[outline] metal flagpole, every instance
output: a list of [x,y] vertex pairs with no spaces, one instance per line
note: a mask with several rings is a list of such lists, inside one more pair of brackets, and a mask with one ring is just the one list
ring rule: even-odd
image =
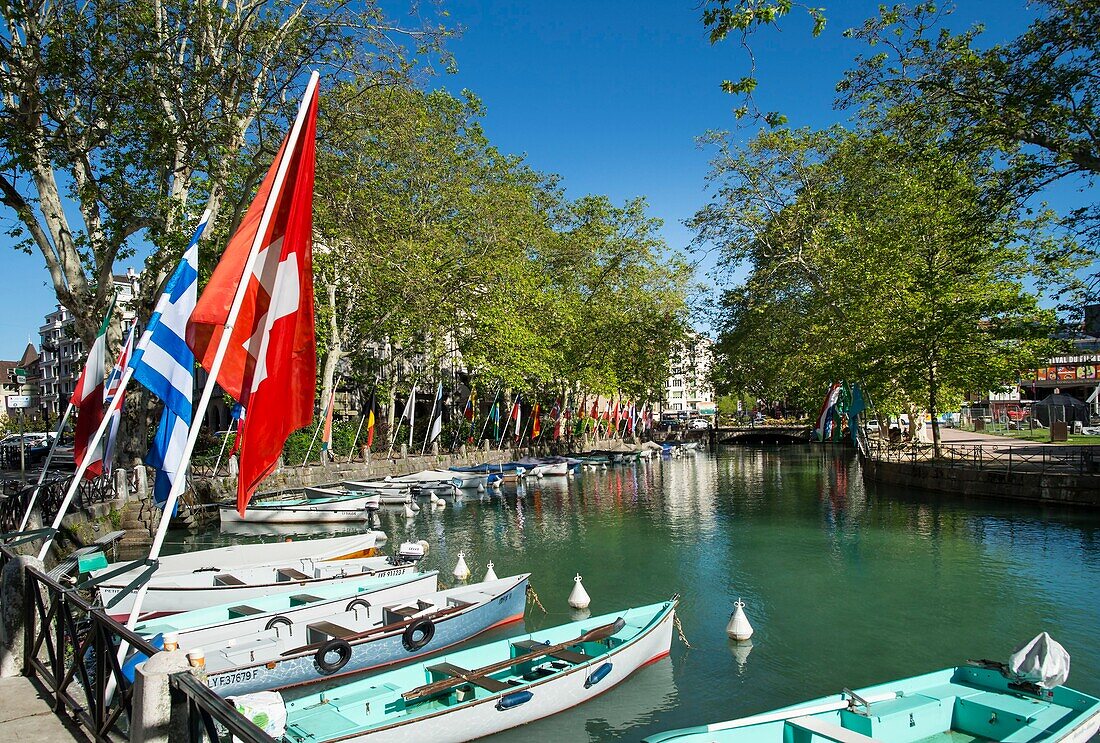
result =
[[[304,467],[308,461],[310,455],[311,455],[313,446],[327,417],[328,409],[326,405],[321,412],[320,419],[313,435],[304,460],[302,466]],[[334,404],[335,392],[336,386],[334,382],[333,390],[330,396],[329,406]]]
[[48,453],[34,491],[33,491],[29,500],[28,505],[17,531],[21,532],[25,530],[28,523],[42,485],[61,437],[64,427],[67,422],[73,408],[71,399],[60,422],[55,436]]
[[361,415],[360,421],[349,452],[348,463],[350,463],[354,457],[355,448],[364,423],[366,419],[366,416]]
[[213,472],[213,476],[216,477],[229,437],[229,433],[234,433],[239,434],[239,418],[234,420],[234,430],[227,433],[222,442]]
[[440,395],[440,388],[437,387],[436,395],[433,399],[433,404],[431,413],[429,419],[428,427],[426,431],[424,442],[422,446],[422,457],[426,451],[426,447],[428,442],[428,438],[431,434],[431,430],[434,425],[436,408]]
[[494,396],[492,405],[490,407],[485,419],[481,432],[475,445],[480,445],[481,441],[484,437],[488,423],[491,418],[493,409],[496,405],[501,391],[498,386],[498,391]]
[[[291,159],[296,149],[298,137],[302,128],[309,104],[317,88],[319,75],[315,70],[311,76],[294,124],[291,131],[266,204],[219,341],[199,403],[193,415],[188,437],[181,461],[189,461],[194,448],[225,356],[231,339],[233,327],[245,299],[258,254],[262,246]],[[160,553],[171,517],[185,484],[186,478],[181,476],[175,479],[164,506],[158,528],[149,552],[149,560],[156,561]],[[137,623],[143,601],[148,589],[148,579],[137,590],[133,607],[126,623],[127,629],[132,629]],[[124,658],[129,645],[124,641],[120,646],[119,657]]]
[[[78,466],[74,475],[73,480],[60,506],[42,547],[38,555],[38,560],[44,560],[53,542],[60,525],[70,506],[97,448],[110,424],[113,413],[121,406],[123,395],[117,393],[109,404],[98,427],[90,440],[84,456]],[[132,367],[128,366],[119,383],[120,392],[126,389],[127,384],[132,376]]]
[[[503,446],[503,442],[507,435],[508,429],[512,426],[510,425],[511,417],[511,411],[509,411],[508,419],[509,423],[505,424],[502,428],[501,436],[498,445],[498,450],[502,450]],[[516,405],[518,405],[520,397],[517,395],[516,399],[513,402],[512,410],[514,410]]]
[[[404,409],[392,436],[390,445],[387,454],[387,458],[389,458],[395,446],[407,413],[410,405],[415,405],[415,392],[418,380],[414,376],[414,383]],[[411,442],[411,433],[410,440]]]

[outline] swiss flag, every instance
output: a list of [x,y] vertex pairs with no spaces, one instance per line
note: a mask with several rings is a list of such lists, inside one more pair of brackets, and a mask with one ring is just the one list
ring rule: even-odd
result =
[[[248,281],[243,303],[232,325],[231,338],[216,382],[249,411],[238,431],[241,444],[237,506],[242,516],[259,483],[273,471],[289,433],[311,423],[314,408],[316,363],[311,233],[317,103],[316,73],[310,82],[293,129],[289,132],[244,218],[225,251],[195,309],[188,327],[188,342],[202,366],[210,371],[240,283]],[[268,210],[271,216],[258,242],[258,252],[249,276],[242,276]],[[281,184],[275,184],[281,168],[285,172]]]

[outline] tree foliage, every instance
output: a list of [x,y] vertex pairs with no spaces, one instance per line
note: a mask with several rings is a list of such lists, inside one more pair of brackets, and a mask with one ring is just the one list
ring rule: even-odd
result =
[[1054,312],[1043,310],[1023,282],[1038,268],[1033,256],[1050,252],[1052,238],[1043,220],[1022,221],[1017,211],[987,196],[998,180],[989,160],[979,155],[964,160],[941,148],[937,139],[903,140],[881,132],[783,130],[761,133],[743,152],[724,142],[711,176],[716,198],[695,216],[700,238],[718,244],[728,262],[748,267],[747,279],[724,295],[716,377],[723,391],[751,390],[764,397],[790,397],[811,408],[830,381],[840,378],[861,382],[883,409],[943,409],[971,390],[994,389],[1016,380],[1017,372],[1053,349]]

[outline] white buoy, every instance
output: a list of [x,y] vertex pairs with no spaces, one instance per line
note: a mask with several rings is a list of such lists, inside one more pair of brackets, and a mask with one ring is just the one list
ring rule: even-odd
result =
[[734,604],[735,608],[727,625],[726,631],[728,636],[732,639],[738,641],[742,641],[750,639],[753,633],[753,629],[744,611],[745,604],[740,598]]
[[434,491],[430,491],[430,502],[434,507],[440,499]]
[[486,485],[483,483],[478,482],[477,491],[483,494],[486,490]]
[[404,504],[404,513],[405,517],[410,519],[415,517],[415,513],[412,508],[411,504],[407,500]]
[[588,594],[582,584],[582,577],[578,574],[574,578],[575,584],[568,598],[569,605],[574,609],[586,609],[590,604],[591,600]]
[[434,507],[439,510],[443,510],[446,506],[446,501],[440,497],[436,502]]
[[418,544],[422,547],[424,555],[428,555],[430,545],[427,540],[418,540]]
[[485,574],[484,581],[494,581],[499,580],[494,570],[494,563],[490,560],[487,565],[487,570]]
[[460,581],[465,581],[470,577],[471,572],[465,560],[464,553],[459,551],[458,556],[458,561],[453,572],[455,578]]

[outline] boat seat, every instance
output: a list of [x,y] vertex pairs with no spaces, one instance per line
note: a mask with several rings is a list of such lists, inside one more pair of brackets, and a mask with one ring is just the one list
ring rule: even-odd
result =
[[786,720],[786,725],[798,730],[804,731],[816,736],[840,743],[874,743],[875,739],[821,719],[809,716]]
[[264,611],[255,607],[244,605],[238,605],[228,609],[228,614],[230,619],[245,617],[264,613]]
[[301,581],[311,580],[311,577],[293,568],[279,568],[276,572],[278,582]]
[[306,594],[297,594],[290,597],[290,607],[296,607],[317,602],[322,600],[322,598],[317,596]]
[[445,662],[427,667],[426,671],[444,676],[450,676],[462,679],[489,691],[495,693],[511,688],[508,684],[488,676],[482,675],[478,676],[472,675],[472,671],[455,666]]
[[215,575],[213,580],[215,586],[243,586],[247,584],[244,581],[228,573]]
[[[584,663],[592,659],[591,657],[583,654],[568,650],[562,649],[551,653],[547,653],[548,656],[573,664],[579,664]],[[525,640],[512,643],[515,647],[527,652],[533,652],[543,650],[547,648],[545,644],[530,640]]]
[[356,634],[355,631],[327,621],[321,621],[307,625],[307,643],[312,644],[325,642],[331,639],[345,639]]

